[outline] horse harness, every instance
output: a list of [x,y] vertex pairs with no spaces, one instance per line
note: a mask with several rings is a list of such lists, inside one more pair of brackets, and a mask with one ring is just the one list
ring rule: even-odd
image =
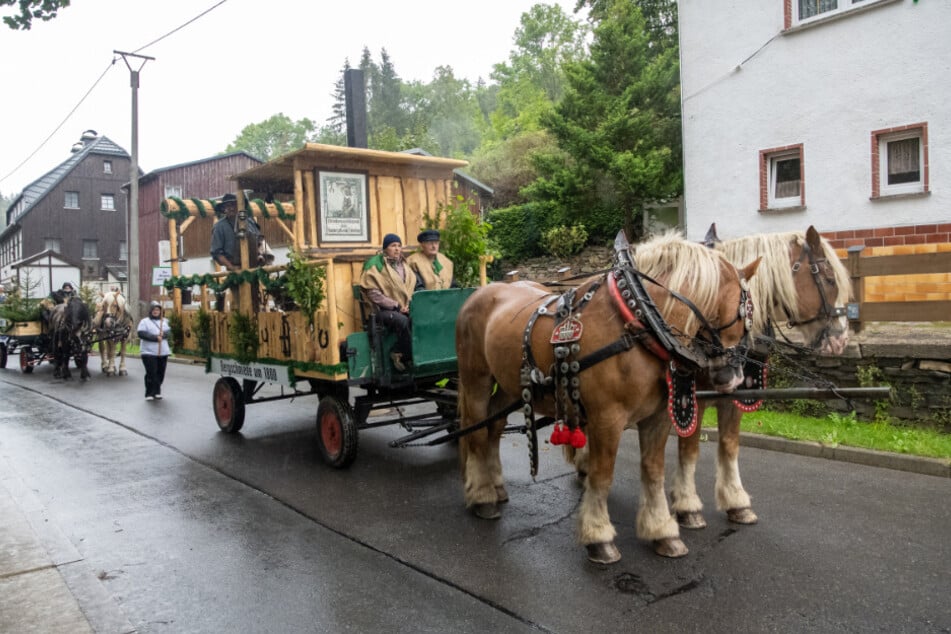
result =
[[[537,476],[538,460],[537,429],[554,421],[554,428],[549,442],[553,445],[571,444],[576,449],[585,446],[583,405],[580,400],[580,372],[639,344],[667,364],[668,412],[679,434],[686,436],[692,434],[697,425],[696,372],[709,367],[714,358],[730,354],[730,365],[741,366],[749,349],[749,334],[752,324],[753,306],[745,280],[741,284],[741,299],[736,319],[721,328],[714,327],[690,300],[669,289],[670,293],[693,312],[710,338],[695,337],[701,344],[701,350],[686,346],[674,335],[644,287],[643,280],[663,286],[639,270],[628,250],[618,248],[614,268],[593,283],[578,297],[579,288],[573,288],[561,295],[548,295],[533,312],[525,326],[522,341],[522,364],[520,370],[521,408],[525,417],[532,477]],[[579,359],[583,309],[606,281],[609,292],[624,321],[624,334],[618,339]],[[549,342],[553,347],[554,361],[547,376],[537,365],[531,346],[531,335],[537,321],[542,316],[551,316],[555,320]],[[724,348],[718,334],[740,319],[744,320],[744,335],[739,345],[730,350]],[[554,394],[555,418],[535,422],[533,402],[550,393]],[[516,401],[509,411],[519,409]]]

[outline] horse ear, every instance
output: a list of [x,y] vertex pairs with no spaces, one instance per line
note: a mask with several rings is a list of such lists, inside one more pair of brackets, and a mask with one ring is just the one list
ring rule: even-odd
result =
[[705,236],[703,243],[706,246],[711,248],[716,244],[721,242],[717,234],[716,225],[715,223],[712,223]]
[[750,280],[756,272],[763,258],[761,256],[741,269],[739,271],[743,279]]
[[810,225],[806,232],[806,242],[813,251],[820,254],[823,253],[822,241],[819,233],[812,224]]

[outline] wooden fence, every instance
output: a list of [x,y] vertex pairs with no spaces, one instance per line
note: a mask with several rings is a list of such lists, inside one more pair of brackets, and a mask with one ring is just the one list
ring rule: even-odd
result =
[[847,258],[843,260],[850,272],[855,300],[848,308],[848,316],[854,331],[860,332],[863,322],[878,321],[912,322],[945,321],[951,320],[951,301],[945,293],[935,294],[946,299],[889,301],[869,301],[865,291],[866,279],[870,277],[887,277],[901,275],[951,274],[951,251],[912,254],[861,256],[864,246],[856,246],[847,248]]

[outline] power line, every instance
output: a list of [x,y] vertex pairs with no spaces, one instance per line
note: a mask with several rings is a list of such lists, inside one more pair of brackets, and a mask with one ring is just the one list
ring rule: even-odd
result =
[[1,178],[0,178],[1,183],[15,173],[44,147],[50,140],[65,124],[96,87],[114,64],[117,59],[115,56],[99,77],[60,123],[40,144],[37,148],[11,171]]
[[134,50],[133,53],[137,53],[157,43],[189,25],[223,4],[229,0],[220,0],[219,2],[173,30],[145,45]]
[[[114,56],[110,63],[99,77],[59,124],[39,145],[36,149],[7,174],[0,178],[0,184],[14,174],[39,152],[64,125],[82,104],[100,82],[108,71],[119,58]],[[220,0],[220,1],[174,29],[154,40],[134,50],[133,53],[137,53],[163,40],[209,13],[229,0]]]

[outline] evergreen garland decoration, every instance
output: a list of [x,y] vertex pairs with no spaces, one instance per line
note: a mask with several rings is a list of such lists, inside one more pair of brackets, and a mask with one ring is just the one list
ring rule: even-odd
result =
[[271,278],[269,273],[260,267],[237,272],[231,271],[224,277],[216,277],[211,274],[195,274],[188,276],[177,276],[171,277],[163,282],[163,286],[169,291],[176,289],[186,289],[196,286],[206,286],[217,293],[233,288],[238,288],[241,283],[257,283],[263,286],[269,293],[284,288],[285,284],[284,277]]

